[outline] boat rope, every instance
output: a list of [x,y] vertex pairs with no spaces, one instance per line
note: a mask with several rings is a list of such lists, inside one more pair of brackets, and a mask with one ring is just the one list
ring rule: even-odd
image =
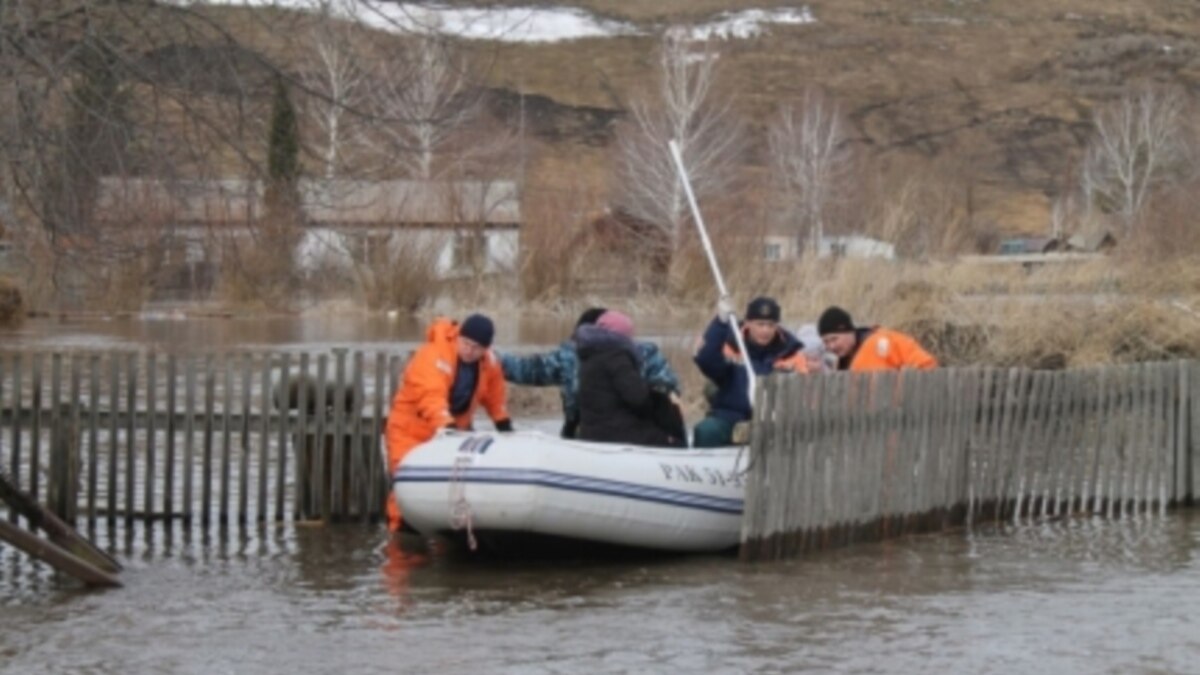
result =
[[473,530],[472,510],[465,494],[466,485],[462,478],[463,473],[473,462],[473,455],[466,453],[460,453],[455,459],[451,469],[449,498],[450,512],[450,525],[455,531],[466,528],[468,548],[474,552],[477,548],[477,543]]

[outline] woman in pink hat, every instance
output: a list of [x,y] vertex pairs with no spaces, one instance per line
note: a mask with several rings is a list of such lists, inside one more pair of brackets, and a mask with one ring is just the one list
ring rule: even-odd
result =
[[592,325],[580,326],[575,336],[580,363],[579,380],[580,439],[603,442],[672,447],[684,446],[683,423],[677,408],[664,393],[653,391],[641,374],[640,353],[633,341],[634,325],[630,317],[618,311],[608,310]]

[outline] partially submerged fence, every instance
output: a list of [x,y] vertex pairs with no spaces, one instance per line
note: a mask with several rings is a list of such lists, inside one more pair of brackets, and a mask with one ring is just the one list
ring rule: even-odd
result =
[[1200,489],[1200,362],[1172,362],[1059,371],[956,369],[769,379],[757,404],[742,536],[742,558],[751,560],[779,558],[856,541],[876,540],[904,533],[937,530],[979,521],[1089,513],[1114,516],[1162,510],[1174,504],[1191,503]]
[[[237,353],[189,355],[126,352],[49,354],[30,352],[0,353],[0,462],[15,486],[49,505],[68,522],[160,521],[202,525],[314,519],[376,521],[381,515],[388,487],[381,457],[380,427],[400,370],[400,355],[335,349],[330,353]],[[9,509],[9,520],[16,521],[17,509]]]

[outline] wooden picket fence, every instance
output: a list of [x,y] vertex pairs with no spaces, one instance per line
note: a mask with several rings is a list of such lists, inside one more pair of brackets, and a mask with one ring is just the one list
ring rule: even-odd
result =
[[[15,486],[48,505],[67,522],[159,521],[203,526],[289,520],[372,521],[380,519],[388,487],[383,465],[380,434],[389,395],[395,389],[401,364],[401,355],[335,349],[328,353],[244,352],[197,354],[142,352],[43,353],[14,351],[0,354],[0,463]],[[17,521],[16,509],[10,509],[9,520]]]
[[1059,371],[959,369],[769,378],[757,401],[740,554],[747,560],[775,559],[859,541],[878,540],[906,533],[940,530],[980,521],[1095,514],[1113,517],[1163,511],[1170,506],[1193,503],[1200,484],[1200,363],[1168,362]]

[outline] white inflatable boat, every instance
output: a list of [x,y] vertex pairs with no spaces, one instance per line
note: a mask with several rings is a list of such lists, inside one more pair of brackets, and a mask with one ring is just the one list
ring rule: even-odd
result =
[[405,521],[423,535],[448,535],[486,544],[537,537],[670,551],[696,552],[729,550],[739,542],[744,489],[738,447],[697,450],[674,450],[565,440],[538,432],[490,433],[442,431],[436,438],[412,450],[398,468],[392,485]]

